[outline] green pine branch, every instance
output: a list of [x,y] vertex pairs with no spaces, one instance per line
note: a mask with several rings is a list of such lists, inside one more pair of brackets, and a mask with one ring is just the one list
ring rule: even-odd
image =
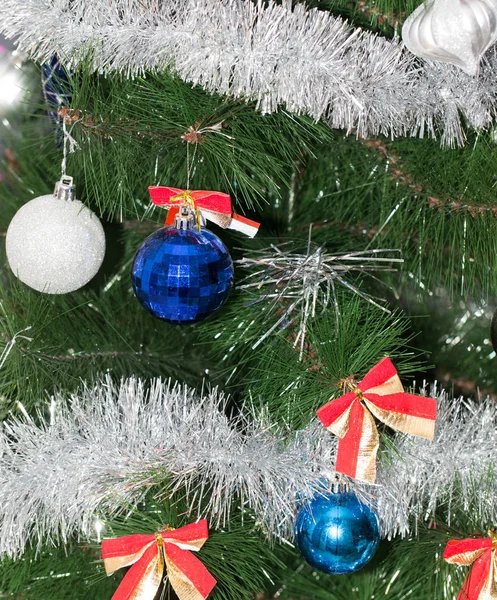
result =
[[[86,600],[110,600],[127,570],[122,569],[110,577],[106,577],[99,544],[95,533],[95,539],[88,542],[71,540],[64,546],[53,548],[49,543],[40,552],[29,548],[20,560],[4,559],[0,564],[0,596],[37,600],[71,599]],[[210,530],[208,539],[197,556],[217,580],[217,584],[209,597],[213,600],[248,600],[263,592],[285,569],[285,562],[295,551],[289,546],[273,546],[255,528],[249,514],[243,520],[239,514],[233,518],[229,528],[222,530]],[[102,537],[107,538],[138,534],[154,533],[165,525],[177,528],[185,525],[192,520],[185,518],[186,506],[185,499],[177,499],[173,502],[161,503],[154,501],[152,492],[146,501],[126,514],[104,522]],[[167,583],[160,592],[167,598],[176,598]]]
[[[313,153],[313,148],[332,141],[332,134],[325,124],[316,123],[309,117],[292,115],[284,111],[270,115],[260,114],[255,104],[208,94],[166,73],[126,80],[118,76],[100,77],[88,74],[82,69],[71,78],[70,92],[72,99],[70,109],[63,112],[68,129],[79,144],[79,149],[68,157],[68,173],[74,177],[79,197],[107,219],[142,218],[149,210],[148,186],[157,184],[196,189],[214,189],[230,193],[239,210],[243,211],[256,205],[263,207],[283,193],[295,161]],[[57,149],[44,103],[34,98],[32,108],[33,116],[25,125],[20,140],[3,131],[3,137],[16,153],[19,167],[11,176],[9,188],[4,188],[0,200],[12,204],[12,191],[17,199],[17,206],[41,193],[48,193],[60,175],[61,149]]]
[[295,334],[290,327],[270,336],[254,350],[252,346],[269,329],[263,312],[257,305],[243,306],[244,295],[237,296],[218,319],[200,330],[205,349],[221,364],[218,373],[227,383],[228,387],[250,395],[253,401],[267,403],[274,416],[295,428],[304,427],[315,415],[315,410],[343,391],[339,381],[354,374],[359,379],[382,358],[387,355],[391,357],[400,373],[413,375],[421,368],[418,351],[410,348],[409,320],[400,313],[389,314],[357,297],[340,293],[339,298],[340,313],[337,320],[332,308],[310,320],[306,350],[303,361],[299,359],[299,349],[294,347]]
[[21,401],[28,411],[36,404],[56,389],[70,393],[79,387],[82,381],[92,382],[107,373],[116,379],[132,375],[140,377],[170,377],[196,385],[206,377],[207,362],[199,354],[194,344],[195,330],[178,328],[156,320],[141,306],[132,293],[128,267],[123,271],[121,281],[110,281],[108,286],[61,296],[50,296],[33,291],[10,275],[8,286],[1,289],[2,302],[0,308],[0,352],[8,352],[2,365],[0,381],[0,413],[5,416],[8,411],[17,409],[17,402]]

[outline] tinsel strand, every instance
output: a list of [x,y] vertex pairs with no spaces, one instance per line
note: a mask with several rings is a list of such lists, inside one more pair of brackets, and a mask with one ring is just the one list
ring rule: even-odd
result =
[[274,332],[284,330],[296,321],[298,325],[298,331],[293,347],[299,347],[302,360],[309,319],[324,311],[332,304],[337,319],[340,312],[336,295],[336,287],[340,286],[347,289],[385,312],[390,312],[380,301],[363,291],[349,276],[361,273],[374,277],[373,273],[384,271],[394,271],[403,260],[398,250],[384,249],[345,252],[333,254],[311,243],[312,224],[309,229],[307,249],[305,253],[289,243],[253,251],[236,263],[250,273],[239,282],[238,287],[252,296],[250,304],[269,304],[270,313],[278,312],[278,318],[251,348],[255,349]]
[[263,112],[273,112],[284,106],[289,111],[327,119],[331,127],[344,129],[361,137],[383,134],[389,136],[434,136],[438,131],[443,145],[464,144],[463,122],[475,130],[490,125],[496,114],[494,75],[497,65],[495,50],[489,50],[477,77],[470,77],[457,68],[440,63],[421,63],[396,39],[390,40],[352,27],[329,13],[298,4],[240,0],[177,0],[160,4],[153,0],[96,0],[90,3],[84,0],[6,0],[0,5],[0,32],[16,39],[18,46],[38,61],[46,61],[56,54],[72,68],[79,63],[98,72],[120,72],[127,76],[172,68],[180,77],[209,91],[256,101]]
[[[164,497],[180,489],[186,492],[193,517],[208,517],[213,527],[228,524],[232,510],[241,505],[254,511],[257,525],[270,535],[291,539],[295,516],[304,499],[314,492],[321,478],[333,479],[336,442],[312,417],[310,426],[295,433],[270,421],[267,409],[247,410],[247,416],[228,419],[224,396],[215,390],[199,395],[189,387],[156,380],[146,383],[132,378],[115,385],[108,379],[73,395],[69,403],[60,395],[53,397],[48,413],[32,418],[27,414],[4,422],[0,435],[0,554],[19,556],[29,541],[35,545],[66,540],[74,534],[94,538],[96,521],[99,534],[103,523],[121,509],[142,500],[150,486],[164,481]],[[476,523],[486,524],[497,520],[496,501],[497,484],[491,470],[497,459],[497,417],[493,401],[449,400],[444,393],[438,393],[439,415],[434,442],[400,434],[393,437],[393,445],[383,446],[376,485],[370,486],[351,481],[351,487],[363,500],[373,504],[380,518],[383,536],[409,533],[412,517],[428,518],[438,505],[449,505],[448,523],[451,517],[451,504],[461,510],[470,510]]]

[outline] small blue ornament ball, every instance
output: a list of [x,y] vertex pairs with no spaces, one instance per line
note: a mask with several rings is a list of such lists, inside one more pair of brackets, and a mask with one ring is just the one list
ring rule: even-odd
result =
[[221,307],[227,299],[234,281],[234,272],[232,259],[227,249],[220,239],[210,231],[203,229],[199,232],[195,230],[181,230],[174,227],[164,227],[147,238],[136,253],[132,269],[132,280],[134,291],[139,301],[153,316],[172,324],[192,324],[203,320]]
[[376,514],[367,506],[361,503],[352,492],[338,492],[316,496],[302,507],[297,517],[295,528],[295,538],[297,547],[304,559],[313,567],[329,574],[338,575],[355,572],[364,566],[375,554],[379,541],[379,523]]

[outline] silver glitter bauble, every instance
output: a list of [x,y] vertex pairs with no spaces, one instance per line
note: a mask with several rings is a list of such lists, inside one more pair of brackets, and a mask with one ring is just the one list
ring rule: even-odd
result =
[[402,35],[404,43],[413,54],[430,60],[446,62],[457,66],[470,75],[477,75],[480,60],[486,51],[497,39],[497,0],[427,0],[408,17],[403,26]]
[[105,254],[105,236],[102,225],[96,215],[81,202],[73,198],[72,178],[65,178],[71,182],[59,182],[54,195],[48,195],[37,197],[26,204],[16,213],[9,226],[6,237],[6,251],[9,264],[15,275],[23,282],[36,290],[53,294],[61,294],[79,289],[94,277],[101,265]]

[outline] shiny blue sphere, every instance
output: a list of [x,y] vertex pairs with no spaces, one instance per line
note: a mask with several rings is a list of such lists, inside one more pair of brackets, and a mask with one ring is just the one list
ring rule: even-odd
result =
[[376,514],[367,506],[361,503],[354,494],[349,492],[343,493],[339,492],[316,496],[304,505],[297,517],[295,528],[296,545],[302,556],[311,566],[326,573],[337,575],[355,572],[364,566],[373,556],[377,549],[379,541],[379,523]]
[[234,278],[233,262],[227,249],[219,238],[210,231],[203,229],[199,232],[195,230],[179,230],[173,227],[164,227],[147,238],[136,253],[132,269],[132,281],[135,294],[143,306],[157,318],[173,324],[192,324],[203,320],[221,307],[228,297]]

